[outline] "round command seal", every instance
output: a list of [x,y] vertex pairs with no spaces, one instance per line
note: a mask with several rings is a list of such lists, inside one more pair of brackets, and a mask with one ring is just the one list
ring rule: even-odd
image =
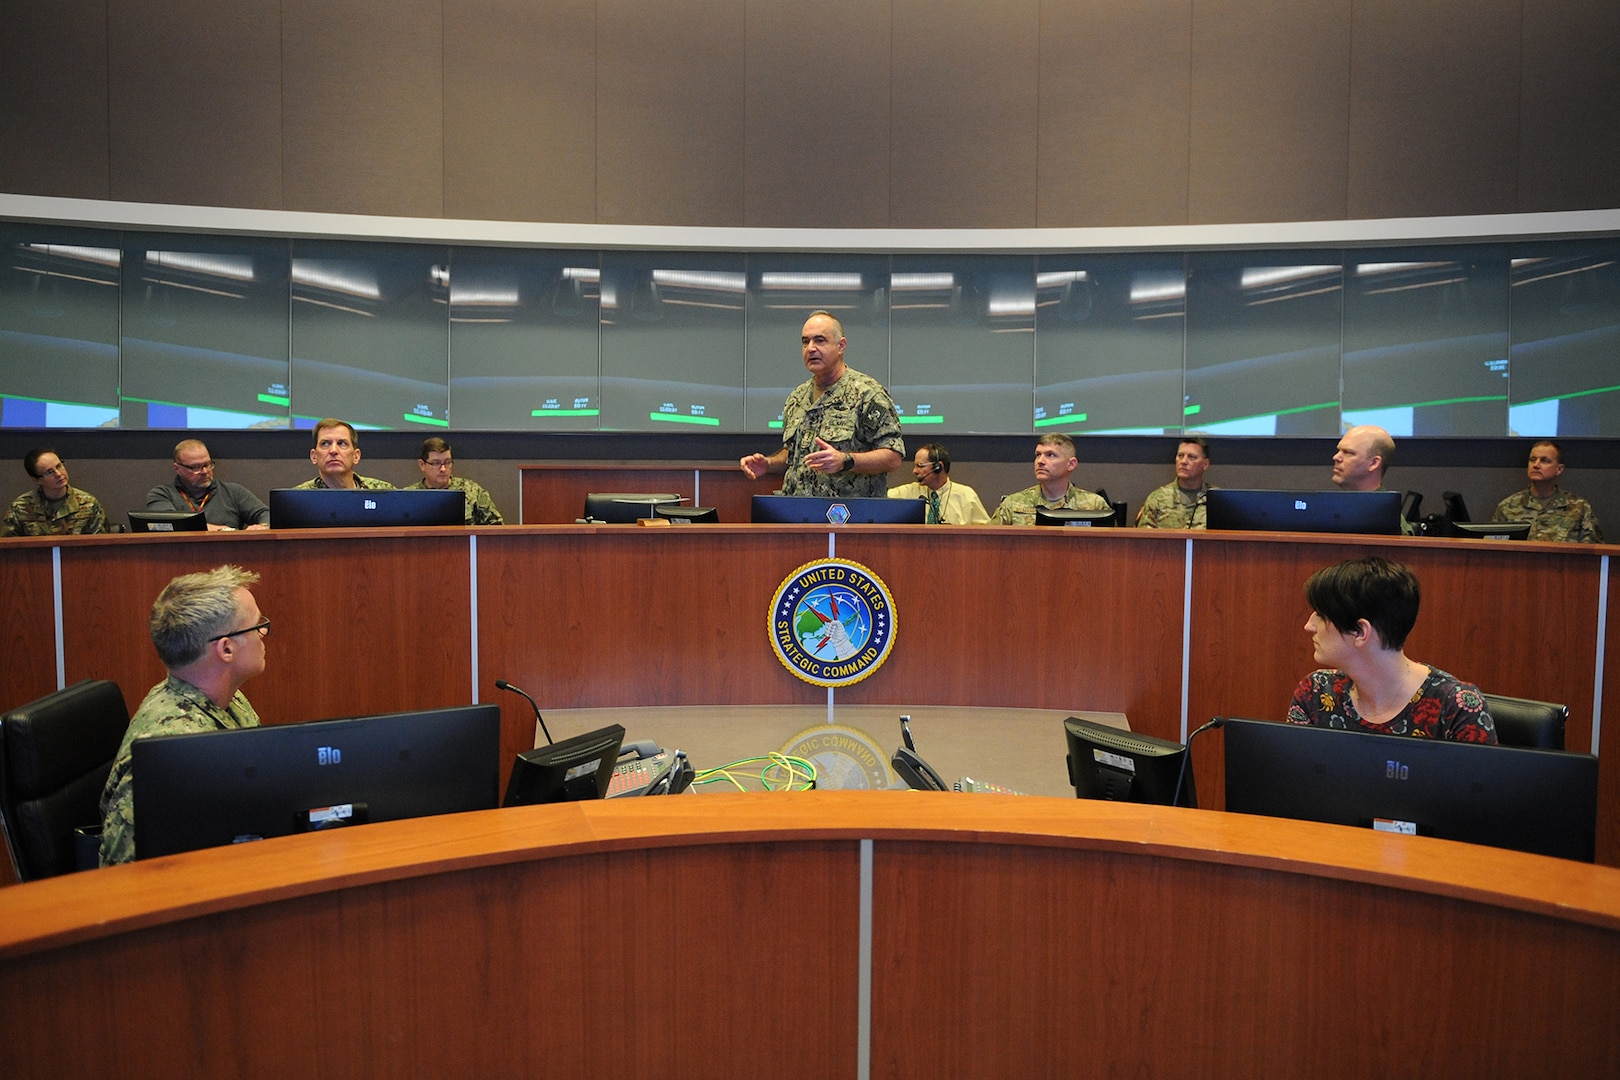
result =
[[801,566],[784,580],[775,595],[767,629],[778,660],[799,678],[819,686],[834,687],[854,684],[877,670],[888,657],[895,637],[896,615],[893,600],[884,582],[865,566],[848,560],[824,559]]

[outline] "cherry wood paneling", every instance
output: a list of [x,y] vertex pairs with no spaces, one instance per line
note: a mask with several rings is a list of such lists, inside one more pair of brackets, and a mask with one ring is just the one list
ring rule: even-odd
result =
[[0,559],[0,651],[6,659],[0,665],[0,711],[19,706],[57,689],[54,632],[54,604],[51,548],[47,546],[17,547],[14,541],[7,541],[6,557]]
[[[871,1074],[904,1078],[967,1075],[1105,1075],[1602,1075],[1620,1054],[1620,870],[1467,845],[1303,822],[1072,800],[914,793],[810,792],[617,801],[520,808],[379,824],[198,852],[0,890],[0,1033],[9,1077],[649,1075],[759,1076],[765,1052],[772,1072],[821,1077],[857,1074],[861,839],[872,839]],[[1346,995],[1393,1006],[1346,1009]]]
[[[873,967],[873,1076],[937,1077],[937,1062],[994,1062],[997,1076],[1199,1076],[1596,1075],[1610,1070],[1620,1043],[1612,1021],[1620,996],[1620,936],[1591,928],[1562,926],[1440,897],[1403,895],[1375,887],[1119,853],[983,849],[930,844],[883,844],[876,858],[874,939],[883,943]],[[1551,971],[1541,964],[1549,947],[1568,954],[1571,966]],[[1347,999],[1403,1004],[1365,1009],[1344,1007]],[[1468,1008],[1407,1006],[1467,1001]]]
[[747,524],[751,519],[751,497],[755,494],[769,494],[781,483],[778,478],[753,482],[735,466],[626,465],[622,466],[567,465],[563,466],[534,465],[521,467],[522,524],[551,524],[574,523],[582,514],[586,495],[593,492],[673,493],[681,495],[688,505],[715,506],[723,524]]
[[404,532],[397,530],[334,531],[311,537],[294,532],[165,538],[157,544],[123,540],[63,548],[64,626],[69,682],[90,676],[118,680],[132,711],[164,673],[146,631],[151,603],[172,577],[232,562],[262,575],[254,591],[262,612],[271,619],[266,672],[243,689],[264,722],[272,723],[445,706],[468,702],[472,685],[469,544],[463,529]]

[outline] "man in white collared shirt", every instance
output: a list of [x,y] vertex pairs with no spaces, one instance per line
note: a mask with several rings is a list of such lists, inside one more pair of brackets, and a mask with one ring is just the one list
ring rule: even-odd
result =
[[940,444],[928,444],[917,450],[912,467],[916,482],[888,489],[888,498],[921,499],[929,504],[925,521],[930,524],[988,524],[990,519],[979,497],[971,487],[950,481],[950,456]]

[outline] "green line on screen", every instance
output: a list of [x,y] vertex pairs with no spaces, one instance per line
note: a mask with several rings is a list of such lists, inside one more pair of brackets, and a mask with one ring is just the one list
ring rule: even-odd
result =
[[1192,405],[1184,406],[1184,415],[1196,415],[1201,412],[1202,406],[1196,404]]
[[681,414],[653,412],[649,415],[651,420],[660,422],[683,423],[711,426],[720,426],[721,422],[719,418],[703,416],[693,416]]
[[1038,428],[1070,423],[1083,423],[1089,418],[1087,413],[1075,413],[1054,417],[1050,417],[1034,420],[1034,426]]
[[265,393],[261,393],[256,396],[259,402],[281,406],[285,407],[290,406],[290,397],[273,395]]
[[1567,394],[1557,395],[1546,398],[1515,403],[1521,405],[1540,404],[1547,401],[1559,401],[1620,390],[1620,386],[1608,386],[1580,391]]
[[1455,404],[1500,401],[1507,401],[1507,395],[1491,395],[1464,397],[1448,399],[1441,399],[1411,403],[1404,407],[1415,408]]
[[426,425],[444,427],[449,427],[449,420],[430,417],[419,416],[414,414],[401,414],[407,422]]
[[[10,392],[2,392],[0,397],[8,400],[38,402],[46,404],[111,409],[117,408],[117,406],[98,402],[85,402],[29,396]],[[138,399],[120,398],[120,401]]]
[[582,416],[600,416],[600,409],[562,409],[537,409],[531,410],[531,417],[559,417]]
[[784,424],[783,420],[776,420],[768,423],[768,427],[772,429],[777,429],[779,430],[783,428]]
[[944,416],[931,414],[920,416],[903,416],[899,417],[901,425],[917,425],[921,424],[940,425],[944,423]]

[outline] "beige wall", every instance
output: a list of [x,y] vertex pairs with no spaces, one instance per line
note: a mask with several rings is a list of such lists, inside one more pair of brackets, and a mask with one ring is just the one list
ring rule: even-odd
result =
[[0,191],[103,199],[408,216],[644,224],[909,228],[1159,225],[1522,212],[1620,207],[1620,7],[1611,0],[1107,0],[898,0],[807,5],[795,0],[471,0],[238,0],[65,0],[5,5],[0,63]]

